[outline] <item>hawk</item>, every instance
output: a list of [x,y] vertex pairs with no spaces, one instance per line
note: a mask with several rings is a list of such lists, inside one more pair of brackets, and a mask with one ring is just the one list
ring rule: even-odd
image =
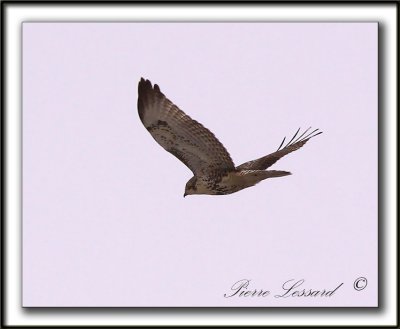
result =
[[301,148],[308,140],[322,133],[317,129],[310,131],[311,127],[299,135],[300,128],[284,147],[285,137],[277,150],[270,154],[255,160],[249,161],[235,167],[229,153],[215,135],[201,124],[187,115],[181,110],[164,95],[157,84],[152,85],[151,81],[141,78],[138,87],[138,113],[142,123],[156,141],[166,150],[183,162],[193,173],[193,177],[186,183],[184,196],[195,194],[220,195],[230,194],[255,185],[261,181],[269,178],[286,176],[292,173],[279,170],[266,170],[281,158],[286,155]]

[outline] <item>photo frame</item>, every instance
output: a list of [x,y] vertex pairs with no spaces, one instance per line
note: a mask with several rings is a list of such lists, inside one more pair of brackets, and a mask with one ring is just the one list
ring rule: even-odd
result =
[[[194,319],[201,314],[207,314],[207,313],[215,315],[218,313],[218,315],[216,316],[222,315],[222,317],[225,312],[225,316],[231,317],[235,317],[232,312],[228,309],[222,308],[224,309],[191,309],[187,311],[186,309],[180,309],[170,308],[165,310],[161,310],[157,308],[152,308],[154,309],[144,309],[134,310],[137,315],[141,312],[143,313],[139,316],[141,319],[142,323],[146,323],[146,321],[150,321],[145,319],[146,315],[144,314],[149,314],[149,312],[155,312],[154,314],[158,312],[163,316],[164,316],[164,318],[161,323],[165,324],[165,321],[169,321],[167,319],[171,314],[175,314],[176,316],[175,320],[171,320],[170,324],[171,323],[175,323],[176,324],[180,322],[181,321],[186,321],[184,322],[182,323],[188,323],[187,321],[191,321],[189,320],[184,318],[187,317]],[[272,320],[270,319],[268,324],[270,325],[280,323],[284,323],[286,322],[278,322],[283,320],[288,320],[286,319],[282,319],[282,312],[292,312],[296,315],[297,319],[299,319],[303,318],[306,324],[311,325],[312,321],[310,323],[310,319],[305,319],[305,315],[316,314],[320,314],[322,318],[326,319],[326,314],[324,318],[323,311],[318,311],[315,309],[299,309],[301,310],[293,309],[279,309],[271,310],[273,309],[269,310],[268,311],[268,316],[273,318]],[[235,321],[243,321],[240,323],[254,324],[256,323],[249,319],[251,318],[257,318],[256,322],[257,321],[262,321],[258,323],[261,323],[266,324],[265,319],[266,318],[262,319],[263,318],[262,313],[258,308],[250,310],[248,309],[240,309],[240,310],[235,308],[234,312],[239,312]],[[68,318],[68,314],[72,315],[73,311],[73,310],[66,309],[59,311],[44,309],[33,310],[31,309],[28,310],[24,309],[21,313],[25,316],[29,317],[34,314],[39,314],[39,317],[45,316],[46,312],[48,312],[54,315],[57,313],[64,313]],[[145,17],[145,13],[147,12],[147,15],[153,17],[153,20],[164,20],[158,16],[156,15],[160,15],[162,16],[161,12],[154,11],[154,9],[156,9],[151,6],[147,8],[141,4],[141,5],[135,8],[139,13],[137,14],[141,17]],[[382,307],[379,307],[377,311],[375,311],[371,309],[366,310],[364,309],[355,309],[354,308],[353,313],[357,313],[362,314],[363,319],[364,318],[369,317],[369,321],[371,321],[371,318],[377,318],[381,317],[382,311],[378,310]],[[177,13],[178,17],[178,19],[184,19],[193,20],[199,19],[192,16],[190,15],[195,15],[193,11],[191,6],[186,6],[182,12],[178,10],[174,10],[174,13]],[[132,314],[132,310],[130,310],[126,313],[122,310],[111,309],[109,314],[108,311],[104,313],[104,310],[101,310],[102,314],[107,314],[109,317],[107,321],[110,321],[107,323],[116,323],[111,319],[113,318],[112,314],[118,314],[119,317],[124,314]],[[392,89],[388,88],[383,92],[384,96],[382,96],[382,91],[383,90],[379,89],[380,94],[379,95],[380,99],[384,98],[385,100],[389,100],[394,98],[395,92],[393,95],[393,87]],[[379,35],[380,39],[379,47],[380,47],[379,53],[381,56],[381,48],[383,43],[383,47],[389,46],[393,44],[392,43],[385,41],[387,36],[386,33],[382,38],[380,33]],[[290,8],[290,5],[285,5],[280,8],[277,9],[282,10],[283,10],[282,13],[286,13],[285,12],[289,13],[290,12],[287,19],[285,20],[294,20],[293,13],[292,11],[287,12],[288,8]],[[104,316],[101,316],[97,310],[88,309],[89,313],[92,313],[93,319],[97,318],[94,323]],[[388,9],[388,12],[392,13],[393,8],[397,9],[396,5],[394,7],[387,4],[386,3],[384,9]],[[4,108],[9,109],[14,107],[19,103],[14,101],[14,103],[9,104],[8,102]],[[346,314],[350,316],[350,310],[338,309],[337,312],[339,313],[341,312]],[[385,147],[380,145],[380,150],[381,154],[384,153],[384,156],[387,156],[387,152],[383,151]],[[14,210],[14,213],[11,213],[11,217],[15,216],[19,217],[18,212],[19,211]],[[392,136],[396,136],[394,135],[393,135],[393,127],[392,129],[388,129],[388,128],[393,126],[388,126],[390,127],[385,127],[385,131],[387,131],[392,132]],[[330,323],[332,323],[332,321],[342,321],[337,318],[333,320],[334,316],[329,318]],[[315,17],[321,17],[319,18],[323,20],[323,14],[322,16],[320,11],[314,18],[315,20]],[[391,75],[390,73],[389,73],[386,74],[389,76],[389,82],[390,80],[392,84],[396,80],[390,79]],[[207,17],[208,14],[206,14],[207,10],[205,8],[204,12],[202,17]],[[52,8],[58,13],[60,13],[59,10],[60,7],[56,6],[58,8]],[[381,23],[384,27],[385,32],[386,30],[386,25],[391,25],[385,22],[385,24]],[[7,70],[7,76],[6,74],[7,79],[12,76],[8,72]],[[14,61],[14,66],[10,64],[10,67],[16,67],[16,64],[19,64]],[[386,73],[387,72],[385,69],[386,67],[381,70],[381,65],[380,68],[380,72],[382,71]],[[14,206],[18,204],[18,200],[14,200]],[[130,317],[128,315],[126,318],[127,321],[131,321],[133,320],[128,318]],[[9,2],[9,10],[13,7],[11,2],[10,4]],[[8,23],[10,22],[14,22],[14,21],[10,19],[5,21]],[[5,217],[6,218],[10,218],[10,215],[8,212]],[[4,14],[6,5],[5,4],[2,8]],[[383,122],[388,122],[387,118],[385,117],[384,117]],[[318,325],[319,324],[323,323],[323,320],[319,319]],[[103,18],[105,17],[100,14],[99,17],[103,17],[99,20],[105,19]],[[385,276],[389,272],[387,271],[383,271]],[[279,7],[278,5],[274,4],[273,6],[274,8]],[[391,55],[388,57],[392,58],[394,54],[390,53]],[[8,136],[7,140],[9,141],[11,140],[10,136]],[[11,175],[10,177],[16,177],[16,173],[15,171],[14,176]],[[382,227],[380,226],[380,234],[382,234],[381,231],[382,231]],[[382,117],[380,117],[380,126],[382,121]],[[10,121],[7,121],[8,126],[10,126]],[[10,227],[7,221],[7,226],[5,227],[9,228]],[[319,9],[323,12],[325,12],[325,9]],[[64,13],[68,16],[68,10]],[[369,11],[367,15],[371,15],[371,11]],[[121,8],[118,4],[117,9],[121,9]],[[8,247],[4,248],[9,250],[12,249]],[[147,17],[143,20],[147,20],[150,18],[148,17]],[[379,18],[374,20],[380,22]],[[149,320],[154,322],[151,322],[151,323],[155,324],[154,320]],[[249,7],[254,7],[255,5],[253,4]],[[8,60],[12,57],[8,56],[7,59]],[[12,167],[8,165],[8,170]],[[9,205],[8,209],[13,209]],[[7,231],[7,236],[9,236],[9,231]],[[101,9],[99,9],[100,11],[96,14],[101,13]],[[11,86],[12,86],[12,83],[6,85]],[[52,321],[51,319],[52,323],[55,323],[53,318]],[[382,202],[381,201],[379,207],[381,207]],[[200,9],[204,9],[202,5]],[[71,14],[74,10],[70,10]],[[11,117],[7,116],[7,120]],[[14,320],[15,318],[15,310],[14,312]],[[68,21],[69,20],[64,18],[64,20]],[[389,93],[389,95],[387,95],[384,93]],[[393,108],[393,104],[392,107],[387,107],[389,108]],[[175,7],[174,5],[174,9],[178,9]],[[351,7],[345,7],[348,9]],[[8,11],[12,13],[12,10]],[[257,19],[257,15],[255,16],[256,18],[254,19]],[[348,19],[347,15],[345,19]],[[9,37],[7,40],[11,40]],[[11,97],[10,97],[6,99],[11,99]],[[389,111],[388,111],[388,113],[393,113]],[[15,265],[13,269],[16,269]],[[10,278],[9,274],[7,277]],[[87,19],[86,17],[85,19],[81,19],[83,20]],[[390,62],[392,61],[386,61],[388,62],[386,63]],[[15,121],[14,121],[14,127],[15,125]],[[392,170],[393,172],[393,168],[391,166]],[[387,171],[385,172],[391,172],[389,171],[391,170]],[[14,231],[18,231],[16,230],[14,228]],[[17,285],[15,283],[13,286]],[[290,323],[285,323],[290,325]],[[72,9],[71,6],[69,9]],[[87,12],[84,14],[87,15]],[[10,31],[10,28],[7,30]],[[143,12],[139,11],[143,10]],[[54,15],[54,13],[50,15]],[[238,12],[236,12],[237,16]],[[375,14],[378,12],[374,12]],[[364,17],[364,21],[366,20]],[[394,128],[394,132],[395,134],[395,130]],[[387,264],[385,263],[385,265],[389,265]],[[9,268],[7,265],[7,269]],[[341,319],[343,320],[343,316]],[[26,321],[30,321],[29,319]],[[273,321],[277,321],[277,322],[273,322]],[[157,150],[160,151],[161,153],[161,150]],[[393,187],[392,190],[390,191],[393,191]],[[90,318],[90,314],[89,317],[87,318]],[[367,8],[370,9],[370,7]],[[168,10],[165,11],[168,12]],[[49,19],[48,16],[47,19]],[[7,49],[9,49],[8,46]],[[390,46],[389,49],[391,49]],[[390,82],[389,85],[391,85]],[[381,128],[380,131],[382,131]],[[382,140],[382,138],[379,139]],[[380,161],[382,161],[381,158]],[[4,305],[4,303],[1,304]],[[133,6],[135,5],[134,3]],[[350,11],[345,11],[348,12]],[[32,16],[32,11],[31,14]],[[384,16],[383,14],[382,17]],[[120,18],[123,19],[125,18]],[[229,18],[232,19],[234,18]],[[337,17],[336,20],[338,19]],[[380,85],[381,87],[381,82]],[[18,146],[18,141],[17,144]],[[6,148],[9,149],[11,148]],[[16,208],[14,207],[15,210]],[[14,225],[15,227],[15,222]],[[392,264],[394,263],[389,263]],[[248,321],[250,322],[245,322]],[[205,323],[207,322],[202,322]],[[104,15],[104,11],[103,14]]]

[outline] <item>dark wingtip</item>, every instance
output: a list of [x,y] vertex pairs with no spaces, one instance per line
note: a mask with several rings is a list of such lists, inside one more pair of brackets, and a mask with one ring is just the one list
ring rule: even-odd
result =
[[148,85],[150,83],[151,86],[151,82],[149,80],[145,79],[142,77],[141,78],[138,85],[140,86],[138,87],[144,87]]
[[147,93],[153,91],[153,90],[159,93],[161,93],[161,91],[159,85],[156,84],[152,85],[151,81],[142,77],[141,78],[138,85],[139,93]]
[[160,87],[156,84],[152,85],[151,81],[142,77],[141,78],[138,84],[138,101],[137,103],[139,115],[141,120],[143,121],[144,113],[146,106],[146,104],[155,100],[155,99],[159,99],[165,97],[165,95],[161,92]]
[[285,136],[277,150],[278,152],[280,150],[285,141],[286,137],[287,136]]
[[314,130],[303,139],[306,139],[308,140],[319,135],[322,134],[322,131],[319,131],[319,128],[318,128]]
[[[284,149],[292,145],[294,145],[298,143],[304,143],[301,145],[303,145],[310,139],[320,134],[322,134],[322,131],[319,131],[319,128],[312,130],[314,131],[309,132],[309,130],[312,128],[310,127],[304,131],[301,135],[297,136],[300,130],[300,128],[297,130],[295,134],[289,142],[285,145],[283,149]],[[285,139],[284,139],[278,149],[278,151],[280,150],[283,144]]]
[[139,116],[142,121],[144,117],[145,105],[148,100],[150,92],[153,90],[151,82],[141,77],[141,78],[138,84],[138,99],[137,104]]
[[301,128],[298,128],[298,129],[295,134],[292,138],[287,144],[285,147],[289,146],[293,141],[299,132]]

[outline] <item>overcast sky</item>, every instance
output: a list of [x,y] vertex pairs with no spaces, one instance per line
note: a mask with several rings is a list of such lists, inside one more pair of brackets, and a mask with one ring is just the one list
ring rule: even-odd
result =
[[[375,306],[377,301],[377,24],[373,23],[75,23],[23,23],[23,152],[24,306],[315,306]],[[210,129],[226,147],[237,165],[275,151],[284,136],[291,137],[298,128],[319,127],[323,133],[270,168],[291,171],[292,176],[266,180],[254,187],[226,196],[183,196],[185,184],[192,174],[182,163],[160,147],[143,126],[137,114],[137,85],[142,76],[159,85],[163,93],[189,115]],[[333,299],[223,298],[234,283],[244,278],[252,280],[250,287],[280,292],[283,281],[305,278],[304,288],[333,288],[342,282],[346,283]],[[358,276],[368,277],[368,290],[356,294],[351,284]]]

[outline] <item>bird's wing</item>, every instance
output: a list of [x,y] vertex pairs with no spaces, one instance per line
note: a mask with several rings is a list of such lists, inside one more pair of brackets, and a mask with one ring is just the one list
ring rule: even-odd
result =
[[310,133],[308,133],[310,129],[309,127],[307,130],[298,137],[297,136],[300,130],[300,128],[289,142],[282,148],[286,138],[284,138],[281,144],[276,152],[270,154],[255,160],[250,161],[242,164],[235,168],[238,170],[265,170],[271,166],[281,158],[286,155],[301,148],[307,141],[316,136],[322,133],[316,129]]
[[142,78],[139,83],[138,88],[138,111],[140,119],[146,128],[157,142],[166,150],[175,156],[180,160],[196,175],[205,175],[209,172],[234,170],[234,164],[229,154],[225,148],[214,135],[214,134],[198,122],[192,119],[181,110],[168,99],[164,95],[157,84],[152,85],[150,81]]

